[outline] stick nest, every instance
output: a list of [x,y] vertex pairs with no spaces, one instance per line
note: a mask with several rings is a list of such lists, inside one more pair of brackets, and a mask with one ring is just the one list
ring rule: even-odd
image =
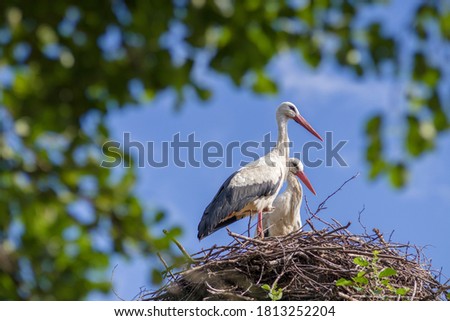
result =
[[283,237],[274,237],[261,240],[229,232],[233,240],[228,246],[215,246],[188,257],[190,262],[185,269],[177,273],[166,271],[168,281],[166,285],[154,292],[142,293],[140,298],[144,300],[320,300],[447,300],[449,287],[438,280],[443,276],[431,270],[431,266],[424,258],[420,249],[414,246],[387,242],[376,228],[373,235],[354,235],[347,229],[351,223],[344,226],[336,222],[321,230],[316,230],[308,219],[312,230],[296,232]]
[[327,208],[325,203],[343,188],[347,183],[356,178],[358,173],[346,181],[312,212],[305,197],[306,210],[309,217],[306,222],[311,231],[300,230],[282,237],[273,237],[262,240],[229,232],[233,242],[225,246],[217,246],[189,255],[178,241],[174,241],[183,253],[188,262],[182,270],[176,273],[159,257],[166,268],[165,275],[167,283],[158,290],[150,292],[141,292],[138,299],[145,300],[347,300],[449,300],[450,280],[446,279],[440,271],[433,271],[430,263],[424,256],[421,249],[413,245],[394,243],[385,239],[378,229],[373,229],[371,234],[367,233],[366,227],[361,223],[361,215],[365,208],[359,212],[358,221],[364,229],[364,235],[355,235],[348,230],[350,223],[344,226],[335,220],[331,223],[324,221],[318,214]]

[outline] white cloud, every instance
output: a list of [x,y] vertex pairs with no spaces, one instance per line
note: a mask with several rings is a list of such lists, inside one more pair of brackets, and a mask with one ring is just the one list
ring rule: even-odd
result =
[[[282,90],[295,92],[300,99],[306,95],[310,95],[314,96],[316,100],[336,100],[337,97],[359,103],[364,111],[375,109],[381,109],[391,112],[402,108],[402,83],[379,79],[359,79],[350,75],[337,67],[328,66],[319,68],[313,71],[304,65],[298,56],[292,53],[286,53],[277,57],[270,66],[270,70],[277,78]],[[338,108],[344,108],[350,105],[342,104]],[[349,107],[354,108],[354,103]]]

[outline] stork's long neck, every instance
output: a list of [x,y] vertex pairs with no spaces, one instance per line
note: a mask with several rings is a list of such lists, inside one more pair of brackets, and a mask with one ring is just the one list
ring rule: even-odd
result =
[[275,149],[277,149],[279,153],[279,155],[284,156],[287,160],[289,156],[290,149],[289,148],[289,143],[290,143],[287,130],[287,124],[288,118],[284,116],[278,116],[277,114],[278,132],[278,140]]
[[291,196],[291,197],[289,201],[291,202],[290,207],[290,213],[288,213],[292,220],[298,215],[301,205],[302,201],[303,193],[302,187],[298,181],[297,177],[293,174],[289,172],[287,180],[288,185],[287,187],[287,191]]

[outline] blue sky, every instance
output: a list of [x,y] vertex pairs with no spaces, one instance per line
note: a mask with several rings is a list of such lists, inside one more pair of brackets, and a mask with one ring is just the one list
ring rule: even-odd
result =
[[[268,68],[280,85],[279,94],[272,96],[257,96],[244,89],[236,89],[226,78],[206,71],[202,73],[202,78],[214,92],[213,98],[205,104],[189,97],[180,112],[174,112],[172,94],[168,92],[161,94],[153,101],[142,107],[129,107],[111,112],[109,119],[109,125],[116,140],[121,141],[124,132],[130,132],[132,140],[144,142],[153,141],[157,147],[163,141],[170,141],[177,132],[184,140],[192,132],[202,144],[213,140],[225,145],[232,141],[262,141],[264,135],[269,132],[276,138],[275,108],[283,101],[293,101],[303,115],[319,133],[333,132],[333,140],[348,140],[341,153],[349,167],[341,167],[335,163],[330,167],[306,168],[307,174],[317,192],[317,197],[305,192],[311,207],[315,209],[321,201],[357,172],[362,174],[328,202],[328,209],[319,214],[326,220],[333,218],[344,224],[351,220],[351,232],[360,233],[362,229],[358,222],[358,212],[365,206],[362,220],[369,232],[374,226],[387,236],[394,230],[392,241],[426,246],[425,253],[432,261],[434,268],[438,269],[442,267],[445,274],[450,275],[450,243],[447,230],[450,225],[450,173],[447,169],[450,152],[450,136],[439,138],[434,153],[424,156],[412,163],[410,184],[404,190],[396,191],[391,188],[386,178],[371,182],[367,178],[367,166],[364,160],[364,121],[375,112],[383,110],[389,114],[387,133],[389,155],[393,157],[402,155],[396,143],[404,135],[399,129],[399,120],[406,107],[402,102],[402,84],[386,80],[356,80],[331,65],[312,71],[293,54],[283,54],[275,59]],[[179,239],[191,253],[215,244],[227,244],[230,240],[225,229],[218,231],[200,242],[196,239],[197,225],[204,210],[224,180],[235,170],[239,168],[239,163],[244,157],[235,152],[233,168],[220,167],[216,168],[198,167],[177,168],[172,161],[167,168],[153,168],[148,166],[137,170],[138,178],[136,192],[144,204],[152,208],[164,208],[169,216],[169,222],[183,226],[184,235]],[[134,259],[130,261],[115,259],[113,265],[118,264],[114,274],[114,289],[123,299],[132,299],[142,287],[151,288],[148,277],[152,266],[160,266],[159,261],[153,256],[137,253]],[[315,139],[299,126],[292,122],[289,126],[289,135],[294,144],[292,152],[300,150],[303,142]],[[247,219],[229,226],[232,231],[243,232],[247,227]],[[115,299],[114,294],[106,295],[93,294],[90,299]],[[303,222],[306,216],[304,204],[301,209]],[[262,149],[256,151],[262,156]],[[202,155],[196,153],[197,160]]]
[[[184,141],[192,132],[202,145],[215,140],[224,146],[233,141],[261,141],[269,131],[276,140],[275,109],[283,101],[293,101],[303,115],[323,137],[326,131],[333,132],[333,141],[345,140],[347,143],[340,153],[349,166],[342,167],[335,162],[331,165],[305,169],[317,193],[317,197],[306,191],[309,204],[313,209],[348,178],[359,172],[359,176],[327,203],[328,209],[319,214],[326,220],[336,219],[342,223],[352,222],[350,231],[360,234],[363,230],[358,221],[358,213],[364,207],[362,221],[369,232],[376,226],[387,238],[393,230],[392,241],[425,247],[424,252],[438,271],[442,266],[444,274],[450,276],[450,243],[447,230],[450,225],[450,172],[447,168],[450,155],[450,135],[438,138],[434,152],[411,162],[409,186],[401,190],[394,190],[385,177],[374,182],[367,179],[368,168],[364,158],[364,122],[373,114],[382,111],[388,115],[385,135],[389,157],[395,160],[406,155],[401,145],[403,140],[402,116],[408,110],[403,95],[408,84],[401,79],[381,79],[371,76],[361,79],[356,79],[331,63],[324,63],[318,70],[311,70],[294,54],[285,53],[275,58],[268,67],[269,72],[279,85],[279,92],[273,96],[256,95],[245,89],[238,89],[228,80],[203,68],[200,60],[195,73],[197,78],[214,92],[213,98],[205,103],[188,94],[180,112],[175,112],[173,92],[159,94],[155,100],[142,106],[132,106],[110,112],[108,123],[114,138],[120,142],[125,132],[130,134],[132,140],[144,143],[151,140],[155,146],[156,160],[160,159],[160,148],[162,141],[170,141],[177,132]],[[196,237],[198,223],[203,212],[225,179],[238,168],[241,161],[250,160],[235,150],[232,169],[223,165],[217,168],[209,168],[205,166],[178,168],[171,159],[167,168],[137,168],[138,179],[136,193],[148,208],[163,208],[168,214],[168,226],[174,224],[182,226],[185,232],[180,240],[190,253],[217,244],[227,244],[230,240],[224,228],[199,242]],[[118,264],[113,277],[115,291],[124,299],[131,299],[143,288],[151,288],[148,277],[152,267],[162,267],[156,257],[139,253],[129,262],[114,257],[112,266]],[[357,25],[366,24],[375,17],[385,17],[384,29],[395,34],[396,30],[403,30],[415,5],[413,1],[406,3],[398,0],[387,6],[378,6],[361,12]],[[299,152],[306,141],[317,141],[301,127],[292,122],[289,126],[289,136],[294,145],[290,153]],[[177,30],[171,36],[175,58],[183,59],[183,45],[177,46],[182,37]],[[247,229],[247,219],[229,226],[232,231],[243,232]],[[402,34],[405,52],[417,45]],[[113,293],[107,295],[91,294],[90,299],[117,299]],[[304,203],[301,209],[303,223],[307,216]],[[323,150],[312,154],[318,157],[324,157]],[[197,160],[202,157],[200,149],[195,155]],[[256,149],[258,155],[263,155],[263,149]]]

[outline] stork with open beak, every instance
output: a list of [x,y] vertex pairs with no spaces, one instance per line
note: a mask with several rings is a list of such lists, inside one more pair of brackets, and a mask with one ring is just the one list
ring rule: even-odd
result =
[[302,126],[319,139],[322,140],[320,136],[304,118],[300,114],[295,105],[289,102],[284,102],[277,107],[276,118],[278,126],[278,140],[276,146],[266,155],[248,164],[232,174],[222,185],[217,193],[211,202],[206,208],[198,226],[198,236],[199,240],[228,225],[249,215],[258,213],[258,220],[257,229],[258,235],[263,236],[262,219],[262,213],[273,211],[272,204],[281,187],[286,179],[287,173],[287,169],[286,165],[289,157],[289,140],[287,132],[287,124],[288,120],[292,119]]
[[273,204],[274,208],[273,212],[264,215],[263,218],[264,237],[279,236],[283,236],[300,229],[302,225],[300,213],[300,209],[302,201],[303,191],[302,187],[297,178],[298,177],[311,192],[316,196],[316,193],[308,178],[304,172],[303,164],[299,159],[293,158],[288,159],[288,166],[289,172],[287,178],[287,187],[284,192],[277,196]]

